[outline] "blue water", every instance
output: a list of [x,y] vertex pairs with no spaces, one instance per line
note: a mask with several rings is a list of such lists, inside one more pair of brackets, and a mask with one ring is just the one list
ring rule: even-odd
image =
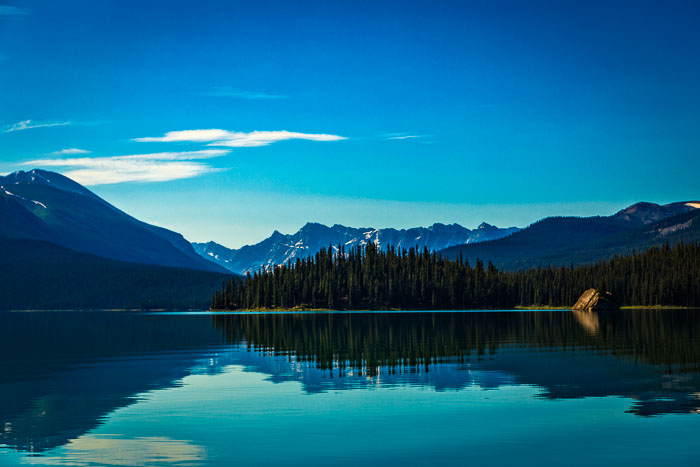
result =
[[56,312],[0,313],[0,465],[380,465],[700,465],[700,315],[694,311],[626,310],[607,314],[587,314],[558,311],[496,312],[261,314],[144,314],[125,312]]

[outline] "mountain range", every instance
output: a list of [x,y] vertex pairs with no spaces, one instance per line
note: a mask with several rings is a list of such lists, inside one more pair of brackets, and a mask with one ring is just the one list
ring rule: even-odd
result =
[[235,273],[243,273],[309,256],[330,245],[345,248],[373,243],[384,249],[389,246],[426,248],[451,258],[461,258],[474,262],[478,258],[505,269],[521,269],[537,266],[583,264],[667,243],[700,241],[700,201],[686,201],[667,204],[637,203],[609,216],[581,217],[552,217],[540,220],[522,229],[516,227],[500,228],[485,223],[473,230],[457,225],[436,224],[404,230],[363,228],[308,223],[296,233],[287,235],[276,232],[258,244],[231,249],[213,242],[191,244],[178,233],[142,222],[123,212],[79,184],[57,173],[36,169],[16,172],[0,178],[0,308],[196,308],[205,306],[225,279]]
[[530,267],[587,263],[665,243],[700,240],[700,201],[684,201],[662,205],[646,202],[636,203],[610,216],[576,217],[551,217],[540,220],[523,229],[515,227],[500,228],[484,223],[472,231],[455,223],[450,225],[439,224],[402,230],[393,229],[355,228],[339,225],[327,226],[315,223],[307,223],[297,233],[284,235],[277,231],[262,242],[237,249],[230,249],[215,242],[193,243],[194,250],[203,257],[235,273],[243,274],[313,255],[323,247],[343,245],[347,248],[372,242],[384,250],[390,245],[400,248],[419,247],[438,252],[453,259],[461,256],[473,263],[478,259],[491,262],[498,267],[512,270]]
[[193,243],[194,250],[205,258],[235,273],[243,274],[256,271],[263,266],[270,267],[313,255],[323,248],[342,246],[346,249],[373,243],[384,249],[390,246],[401,248],[417,247],[421,249],[426,248],[431,251],[439,251],[455,245],[461,245],[487,241],[502,238],[519,231],[518,227],[501,228],[485,223],[472,230],[457,224],[448,225],[437,223],[427,227],[418,227],[399,230],[391,228],[378,229],[372,228],[353,228],[336,224],[330,227],[316,223],[308,223],[295,233],[286,235],[276,231],[269,237],[261,242],[236,249],[230,249],[215,242],[201,243]]
[[552,217],[543,219],[507,237],[483,243],[454,246],[441,251],[444,256],[454,259],[461,257],[473,263],[477,258],[491,262],[498,267],[511,270],[550,265],[558,266],[588,263],[637,250],[641,251],[652,246],[666,243],[673,244],[679,241],[700,241],[700,201],[687,201],[661,205],[643,202],[632,205],[610,216],[580,217]]

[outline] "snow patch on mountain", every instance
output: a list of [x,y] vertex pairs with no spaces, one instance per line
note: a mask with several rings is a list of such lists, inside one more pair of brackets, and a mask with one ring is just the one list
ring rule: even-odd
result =
[[6,195],[18,198],[19,200],[30,202],[42,207],[45,209],[47,209],[46,205],[39,201],[28,199],[19,195],[13,193],[4,188],[4,186],[0,186],[0,189],[2,189]]
[[371,242],[385,251],[390,246],[397,248],[426,248],[430,251],[438,251],[455,245],[493,240],[512,234],[520,229],[513,227],[503,229],[483,222],[477,229],[471,230],[457,224],[448,225],[436,223],[431,226],[402,229],[351,228],[337,224],[330,227],[316,223],[307,223],[297,233],[284,235],[276,231],[268,238],[257,244],[245,246],[239,249],[230,249],[214,242],[202,243],[193,243],[194,250],[205,258],[218,264],[234,272],[242,274],[259,270],[263,265],[267,268],[305,258],[314,254],[322,248],[332,246],[334,251],[339,251],[339,246],[347,250],[356,246],[365,246]]

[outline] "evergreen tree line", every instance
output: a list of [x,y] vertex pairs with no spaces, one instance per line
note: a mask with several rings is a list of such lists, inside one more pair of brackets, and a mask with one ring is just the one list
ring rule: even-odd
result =
[[360,309],[505,309],[517,306],[572,306],[584,290],[594,287],[612,292],[622,305],[657,305],[700,306],[700,243],[680,244],[673,246],[666,245],[581,266],[536,268],[512,272],[502,271],[477,259],[473,265],[461,257],[452,261],[427,250],[389,248],[384,252],[373,244],[352,248],[346,252],[343,246],[324,248],[315,255],[271,268],[264,268],[243,278],[229,279],[213,298],[212,308],[231,310],[260,309],[293,309],[297,308],[355,310]]

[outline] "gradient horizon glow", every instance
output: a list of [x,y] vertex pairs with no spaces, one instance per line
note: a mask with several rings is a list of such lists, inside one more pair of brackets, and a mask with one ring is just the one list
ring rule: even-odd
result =
[[484,221],[501,226],[523,226],[547,215],[606,215],[637,201],[665,202],[700,199],[700,3],[689,1],[652,2],[448,1],[313,2],[0,0],[0,174],[39,167],[68,175],[135,217],[180,232],[191,241],[216,241],[232,248],[260,241],[276,229],[290,234],[309,221],[363,227],[404,227],[456,222],[471,228]]

